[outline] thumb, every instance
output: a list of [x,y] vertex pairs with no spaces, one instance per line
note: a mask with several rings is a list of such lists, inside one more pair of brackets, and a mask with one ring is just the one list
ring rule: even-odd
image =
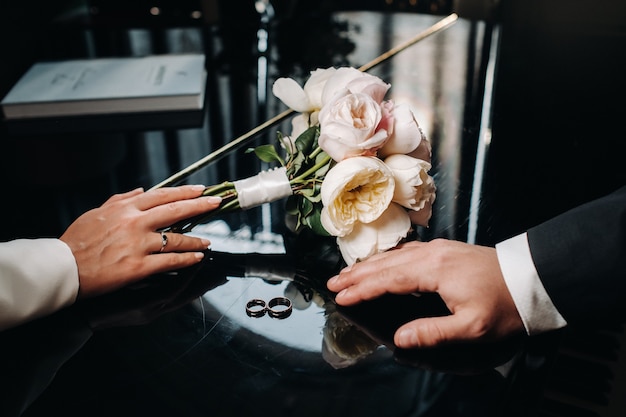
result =
[[447,315],[449,316],[421,318],[410,322],[402,326],[395,331],[394,342],[397,347],[408,349],[422,347],[420,348],[432,347],[453,342],[467,339],[467,333],[470,326],[466,323],[457,315]]

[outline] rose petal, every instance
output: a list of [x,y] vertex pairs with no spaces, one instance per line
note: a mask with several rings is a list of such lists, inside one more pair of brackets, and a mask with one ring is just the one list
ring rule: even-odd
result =
[[411,223],[408,212],[399,205],[392,203],[378,219],[368,224],[360,223],[355,224],[352,232],[345,236],[336,238],[338,245],[345,262],[350,265],[358,261],[364,260],[374,255],[388,250],[398,245],[401,240],[406,237],[411,227]]
[[335,74],[337,68],[331,67],[326,69],[319,69],[312,71],[309,78],[304,86],[304,91],[307,96],[311,109],[321,109],[322,105],[322,94],[325,86],[328,79]]
[[283,102],[288,107],[298,112],[307,112],[312,109],[309,100],[303,88],[294,80],[290,78],[279,78],[274,83],[272,89],[273,94]]
[[389,139],[379,151],[379,156],[382,158],[394,154],[409,154],[418,148],[422,142],[427,140],[418,124],[411,109],[406,105],[398,105],[393,108],[394,124],[392,134]]

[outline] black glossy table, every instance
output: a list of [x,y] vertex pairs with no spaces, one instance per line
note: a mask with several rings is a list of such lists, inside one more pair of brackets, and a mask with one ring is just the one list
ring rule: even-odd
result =
[[[523,415],[538,406],[545,363],[553,352],[555,335],[534,339],[507,340],[493,345],[474,345],[406,352],[393,347],[392,334],[399,324],[420,316],[448,314],[437,295],[389,296],[351,308],[336,307],[324,283],[344,265],[332,239],[290,232],[281,201],[216,219],[192,231],[211,238],[212,249],[199,267],[154,277],[116,293],[83,302],[51,316],[0,334],[2,415],[44,416],[48,415],[81,416],[472,416]],[[211,33],[211,47],[204,42],[205,51],[212,57],[206,119],[204,126],[163,132],[168,155],[155,157],[142,147],[141,157],[167,168],[122,178],[120,187],[138,182],[147,187],[204,155],[197,149],[211,151],[285,108],[267,90],[276,77],[289,75],[303,80],[312,66],[349,65],[358,67],[438,21],[442,15],[346,11],[317,15],[300,20],[258,22],[233,35],[233,28]],[[433,143],[433,171],[438,191],[430,228],[418,230],[416,237],[425,240],[440,237],[476,242],[481,214],[479,200],[491,125],[491,101],[498,30],[488,23],[461,19],[451,27],[420,42],[369,71],[392,84],[389,98],[412,104],[420,124]],[[195,174],[192,182],[214,183],[252,175],[264,167],[239,147]],[[247,316],[245,306],[252,299],[269,299],[287,296],[294,304],[293,313],[284,319]],[[274,132],[287,124],[260,135],[254,144],[274,140]],[[238,55],[242,45],[255,47],[255,53]],[[301,35],[300,49],[286,40]],[[213,50],[217,41],[236,49]],[[120,132],[133,145],[136,133]],[[301,28],[311,29],[309,38]]]

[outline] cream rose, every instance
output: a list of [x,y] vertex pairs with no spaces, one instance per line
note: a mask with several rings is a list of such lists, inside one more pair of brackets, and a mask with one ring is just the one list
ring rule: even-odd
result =
[[[395,184],[393,201],[405,207],[414,211],[419,211],[432,212],[432,203],[435,201],[436,190],[434,180],[428,173],[431,167],[429,162],[411,157],[407,155],[394,154],[386,158],[384,162],[390,169],[393,173],[395,180]],[[423,213],[421,216],[413,216],[417,221],[413,223],[427,226],[430,214]]]
[[317,110],[321,109],[323,105],[322,97],[325,86],[330,78],[333,77],[336,72],[336,68],[331,67],[326,69],[319,69],[312,71],[310,76],[304,86],[304,91],[308,98],[312,109]]
[[386,130],[377,128],[383,117],[381,107],[368,95],[359,93],[353,94],[347,92],[344,96],[337,95],[333,101],[324,107],[319,113],[320,135],[318,141],[320,147],[335,161],[340,161],[346,158],[360,155],[371,156],[376,155],[377,150],[386,142],[388,135]]
[[392,171],[380,160],[374,157],[356,157],[346,159],[338,163],[329,170],[324,179],[321,186],[321,198],[323,206],[321,213],[321,223],[328,233],[334,236],[344,236],[351,232],[356,222],[369,223],[377,219],[389,206],[394,194],[395,182]]
[[340,67],[327,79],[322,94],[322,105],[326,105],[334,99],[336,95],[341,93],[345,88],[351,93],[361,93],[369,95],[380,105],[391,85],[386,83],[377,77],[354,68],[348,67]]
[[392,154],[409,154],[418,148],[422,141],[426,141],[426,138],[418,124],[413,113],[408,105],[401,104],[396,106],[389,101],[384,103],[391,106],[389,110],[393,115],[393,128],[388,130],[390,133],[389,138],[383,147],[379,151],[379,157],[384,158]]
[[357,223],[351,232],[345,236],[336,238],[338,245],[343,258],[349,266],[355,262],[364,260],[374,255],[388,250],[395,247],[402,239],[406,237],[411,227],[411,223],[409,215],[405,209],[397,204],[391,203],[387,210],[377,219],[370,223]]
[[283,102],[288,107],[298,112],[307,113],[311,113],[319,110],[322,106],[322,94],[327,80],[337,71],[333,67],[326,69],[318,69],[311,72],[309,78],[302,88],[294,79],[282,77],[276,80],[273,85],[272,90],[273,94]]

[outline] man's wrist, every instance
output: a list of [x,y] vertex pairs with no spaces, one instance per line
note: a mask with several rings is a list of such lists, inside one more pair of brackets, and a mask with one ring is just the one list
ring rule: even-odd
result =
[[517,309],[524,324],[527,334],[532,335],[558,329],[568,324],[553,304],[541,281],[533,262],[526,233],[524,233],[496,244],[496,248],[499,264],[507,286],[515,303]]

